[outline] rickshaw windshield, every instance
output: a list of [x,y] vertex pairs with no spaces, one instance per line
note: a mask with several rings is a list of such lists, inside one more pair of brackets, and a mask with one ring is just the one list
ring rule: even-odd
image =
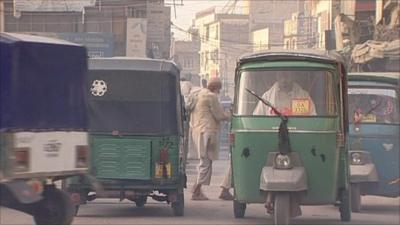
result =
[[91,132],[111,132],[115,130],[128,134],[142,135],[161,134],[159,135],[177,134],[179,126],[177,120],[178,114],[177,107],[179,92],[176,77],[165,72],[153,71],[135,71],[113,70],[92,70],[89,74],[89,87],[90,91],[89,96],[89,112],[90,128]]
[[348,92],[349,96],[349,117],[353,118],[350,122],[354,122],[355,120],[360,123],[379,123],[398,124],[400,120],[399,109],[399,102],[398,95],[394,89],[370,88],[363,88],[349,88]]
[[328,71],[304,70],[289,71],[277,70],[252,70],[250,71],[243,71],[240,77],[240,83],[238,93],[236,112],[239,115],[275,116],[274,111],[246,91],[246,89],[252,90],[264,99],[268,101],[282,113],[288,116],[329,116],[336,115],[335,95],[333,77],[332,73]]

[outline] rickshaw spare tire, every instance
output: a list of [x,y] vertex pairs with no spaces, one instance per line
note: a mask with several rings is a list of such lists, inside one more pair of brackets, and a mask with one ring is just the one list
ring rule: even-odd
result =
[[236,200],[234,200],[233,203],[234,214],[235,218],[243,218],[245,214],[246,209],[246,205],[245,203],[241,203]]
[[43,193],[43,200],[37,203],[35,213],[34,211],[33,217],[36,225],[70,225],[74,217],[75,211],[76,211],[74,205],[71,200],[69,195],[65,192],[57,188],[53,185],[49,186],[46,186]]
[[281,192],[283,193],[277,193],[275,194],[274,207],[274,224],[277,225],[289,225],[291,216],[290,209],[290,194],[286,192]]
[[178,192],[177,196],[177,200],[176,202],[172,202],[171,205],[173,212],[174,216],[183,216],[184,214],[184,193],[182,192]]
[[361,200],[360,187],[358,183],[353,183],[350,185],[351,189],[351,208],[352,212],[360,212],[361,210]]

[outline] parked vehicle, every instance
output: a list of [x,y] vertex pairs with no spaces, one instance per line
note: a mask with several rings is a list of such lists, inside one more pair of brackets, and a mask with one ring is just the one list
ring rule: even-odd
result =
[[[184,107],[183,98],[180,93],[179,70],[174,63],[164,60],[124,58],[99,58],[89,60],[89,78],[88,82],[89,102],[90,138],[90,145],[93,152],[91,174],[96,177],[102,188],[93,195],[89,192],[93,191],[86,182],[86,192],[80,193],[82,204],[97,197],[127,199],[135,202],[136,206],[141,207],[145,205],[149,196],[158,201],[165,201],[171,204],[175,216],[182,216],[184,212],[184,189],[186,185],[186,177],[185,170],[187,147],[184,143]],[[72,194],[76,188],[85,185],[85,182],[75,182],[70,183],[68,189]]]
[[[291,218],[302,214],[300,205],[325,205],[340,202],[340,217],[342,221],[350,221],[351,215],[349,189],[348,156],[345,139],[348,134],[346,96],[346,72],[339,56],[322,52],[282,52],[256,53],[242,57],[236,67],[234,110],[231,129],[231,160],[233,173],[234,195],[233,210],[236,218],[244,217],[247,203],[262,203],[273,216],[275,224],[289,224]],[[282,77],[290,84],[281,83]]]
[[89,168],[88,127],[86,112],[85,91],[87,67],[87,55],[84,47],[64,41],[36,36],[7,33],[0,33],[0,59],[1,63],[0,76],[0,130],[0,205],[25,212],[33,216],[36,224],[40,225],[44,224],[49,225],[71,224],[74,214],[73,203],[68,194],[56,187],[54,182],[69,177],[83,177]]
[[361,209],[361,195],[374,195],[390,197],[396,197],[400,196],[399,155],[400,124],[399,105],[400,79],[399,73],[370,72],[368,73],[353,73],[348,75],[349,85],[348,95],[349,103],[349,118],[351,118],[349,126],[350,134],[349,139],[350,175],[352,203],[352,212],[359,212]]

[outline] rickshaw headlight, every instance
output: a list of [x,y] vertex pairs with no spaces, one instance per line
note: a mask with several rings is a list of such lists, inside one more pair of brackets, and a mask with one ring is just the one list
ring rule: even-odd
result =
[[277,153],[275,160],[275,168],[278,169],[291,169],[292,167],[292,165],[290,157],[288,155],[278,154]]
[[362,155],[360,153],[356,152],[354,153],[352,153],[351,156],[351,164],[354,165],[360,165],[364,164],[362,157]]

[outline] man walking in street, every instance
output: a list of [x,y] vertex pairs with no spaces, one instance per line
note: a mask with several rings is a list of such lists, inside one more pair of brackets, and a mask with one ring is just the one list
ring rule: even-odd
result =
[[196,146],[200,160],[198,167],[198,175],[193,189],[192,200],[209,200],[204,194],[201,189],[202,185],[210,185],[212,170],[212,161],[218,159],[220,122],[224,120],[229,120],[231,115],[225,112],[224,111],[218,99],[218,94],[222,86],[220,79],[215,77],[208,80],[207,88],[203,88],[198,94],[195,106],[191,115],[190,123],[192,128],[193,141]]

